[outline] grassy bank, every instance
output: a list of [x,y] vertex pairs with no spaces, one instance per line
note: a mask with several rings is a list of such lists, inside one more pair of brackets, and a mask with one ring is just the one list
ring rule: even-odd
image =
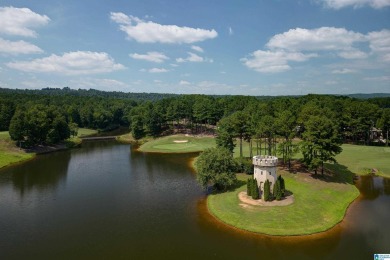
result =
[[390,177],[390,147],[363,146],[357,145],[351,145],[345,144],[341,147],[343,148],[343,152],[335,157],[340,165],[344,165],[350,171],[356,174],[361,175],[367,174],[369,172],[373,169],[379,170],[375,174],[386,177]]
[[143,152],[169,153],[180,153],[199,152],[204,150],[215,146],[215,139],[211,137],[198,137],[182,135],[171,135],[173,136],[168,136],[152,140],[140,146],[139,150]]
[[32,158],[36,155],[33,153],[27,153],[23,150],[19,149],[15,144],[10,138],[8,131],[2,131],[4,132],[0,132],[0,168],[19,162],[27,160]]
[[65,140],[65,143],[68,148],[70,148],[78,146],[82,143],[82,137],[86,137],[97,134],[98,132],[97,130],[84,128],[79,128],[78,131],[77,136],[70,137],[69,139]]
[[342,220],[349,205],[360,194],[355,186],[347,182],[345,176],[337,175],[334,179],[325,181],[313,178],[308,174],[291,174],[280,169],[278,173],[283,175],[286,184],[286,188],[294,194],[294,203],[288,206],[276,207],[268,207],[254,206],[246,207],[240,206],[240,202],[238,197],[238,193],[246,190],[246,183],[247,175],[238,175],[239,183],[238,187],[233,190],[228,192],[210,195],[207,200],[209,212],[223,222],[234,227],[248,231],[272,235],[303,235],[316,233],[328,230],[338,223]]

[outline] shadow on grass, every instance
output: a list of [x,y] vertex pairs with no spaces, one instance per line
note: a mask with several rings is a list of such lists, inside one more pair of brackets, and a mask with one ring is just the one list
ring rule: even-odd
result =
[[345,165],[337,164],[325,163],[325,168],[323,176],[320,172],[316,174],[311,174],[312,177],[316,179],[322,180],[328,182],[340,183],[349,184],[354,184],[355,176],[355,174],[348,169]]
[[208,195],[211,194],[218,194],[228,192],[233,192],[235,191],[244,185],[246,185],[247,182],[243,180],[239,180],[239,178],[232,186],[224,190],[219,190],[214,187],[208,187],[206,192]]

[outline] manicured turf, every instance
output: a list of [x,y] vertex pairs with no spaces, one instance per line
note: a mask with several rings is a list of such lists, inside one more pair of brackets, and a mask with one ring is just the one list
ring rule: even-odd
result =
[[[148,142],[140,146],[139,150],[143,152],[169,153],[181,153],[198,152],[215,146],[215,139],[211,137],[197,137],[181,135],[171,135],[173,136],[168,136],[156,139]],[[175,141],[186,141],[188,142],[175,143]]]
[[349,171],[360,175],[365,174],[372,169],[376,169],[380,172],[375,173],[386,177],[390,177],[390,147],[384,147],[352,145],[346,144],[342,146],[343,150],[341,154],[337,155],[336,159],[340,165],[343,165],[347,167]]
[[22,150],[16,147],[14,143],[10,138],[8,131],[3,131],[5,132],[0,132],[0,168],[4,167],[8,165],[26,160],[33,158],[36,155],[32,153],[26,153]]
[[83,137],[91,135],[98,133],[98,131],[93,129],[81,128],[80,129],[79,127],[77,136],[79,137]]
[[244,175],[239,175],[240,185],[235,190],[223,193],[209,195],[207,200],[210,213],[225,223],[238,228],[254,232],[272,235],[300,235],[317,233],[323,231],[328,230],[342,220],[349,205],[360,194],[355,186],[338,180],[331,182],[312,178],[309,174],[293,174],[278,170],[278,174],[282,174],[285,180],[287,190],[293,191],[294,197],[294,203],[288,206],[274,207],[251,206],[247,209],[239,205],[238,193],[242,191],[246,190],[246,179],[250,176]]

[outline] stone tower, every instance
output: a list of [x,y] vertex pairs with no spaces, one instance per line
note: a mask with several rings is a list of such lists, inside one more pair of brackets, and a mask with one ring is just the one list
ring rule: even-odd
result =
[[262,194],[264,186],[264,182],[268,179],[271,185],[270,184],[271,189],[271,193],[273,191],[273,187],[276,182],[277,178],[276,169],[278,162],[278,158],[275,156],[262,155],[258,155],[253,157],[254,173],[254,177],[257,181],[258,186],[261,193]]

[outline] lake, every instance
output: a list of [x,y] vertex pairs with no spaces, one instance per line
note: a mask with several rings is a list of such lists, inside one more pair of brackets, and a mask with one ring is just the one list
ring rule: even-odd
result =
[[0,259],[103,259],[113,258],[136,259],[248,259],[253,258],[278,259],[373,259],[373,253],[390,253],[390,179],[369,176],[361,177],[356,184],[362,194],[350,207],[344,221],[328,232],[315,235],[298,237],[276,237],[260,235],[234,229],[217,221],[207,213],[205,192],[197,185],[195,174],[189,165],[196,154],[145,154],[132,150],[131,146],[110,141],[86,142],[82,148],[42,155],[31,161],[0,170]]

